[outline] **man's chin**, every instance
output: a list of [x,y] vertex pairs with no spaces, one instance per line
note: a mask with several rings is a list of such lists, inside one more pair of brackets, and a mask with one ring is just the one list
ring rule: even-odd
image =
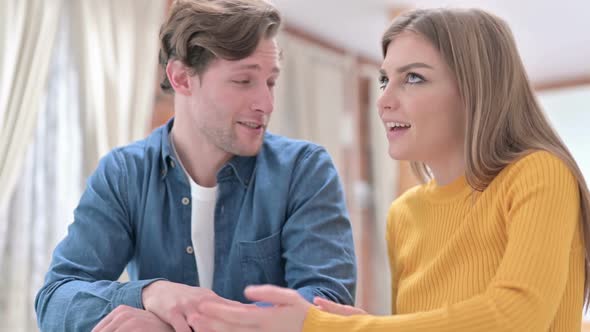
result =
[[259,144],[247,146],[241,146],[237,148],[235,153],[234,154],[239,156],[248,157],[256,156],[260,151],[261,150],[262,142],[259,143]]
[[230,149],[233,155],[241,156],[245,157],[256,156],[261,149],[264,139],[264,135],[255,138],[249,137],[241,137],[237,136],[233,138],[231,147]]
[[237,154],[238,155],[244,157],[252,157],[257,155],[260,151],[260,146],[258,149],[246,150],[244,150]]

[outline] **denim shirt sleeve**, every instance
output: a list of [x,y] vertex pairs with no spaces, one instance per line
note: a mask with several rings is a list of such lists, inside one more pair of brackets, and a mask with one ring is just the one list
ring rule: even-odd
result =
[[351,226],[346,208],[343,190],[336,170],[328,153],[322,147],[315,147],[302,157],[296,166],[290,187],[288,213],[288,217],[282,231],[283,255],[285,259],[285,277],[289,288],[295,289],[307,300],[311,302],[316,295],[343,304],[353,305],[356,285],[356,265]]
[[142,309],[141,292],[144,287],[155,280],[145,280],[122,283],[116,281],[127,264],[134,250],[133,231],[129,216],[127,197],[126,173],[122,156],[115,150],[101,160],[97,169],[88,180],[86,189],[74,213],[74,222],[68,227],[68,234],[55,249],[45,283],[36,296],[35,305],[39,327],[43,331],[90,331],[102,318],[119,305],[126,305]]

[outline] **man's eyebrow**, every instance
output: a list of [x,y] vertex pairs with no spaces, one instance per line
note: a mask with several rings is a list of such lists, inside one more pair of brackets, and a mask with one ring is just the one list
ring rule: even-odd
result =
[[[236,70],[254,70],[259,71],[261,70],[261,66],[257,64],[245,64],[237,67]],[[275,66],[275,67],[272,68],[272,72],[275,73],[280,73],[280,68]]]

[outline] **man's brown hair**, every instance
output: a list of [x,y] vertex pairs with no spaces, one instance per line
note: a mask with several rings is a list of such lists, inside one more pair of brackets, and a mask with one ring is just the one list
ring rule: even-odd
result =
[[[193,74],[201,75],[213,59],[218,58],[229,60],[239,60],[247,57],[253,53],[262,38],[271,38],[276,35],[281,23],[281,17],[277,9],[267,1],[261,0],[177,0],[172,4],[167,18],[160,30],[160,43],[159,62],[165,71],[168,62],[172,59],[178,59],[185,65],[193,70]],[[160,84],[163,91],[172,93],[172,88],[166,74]]]

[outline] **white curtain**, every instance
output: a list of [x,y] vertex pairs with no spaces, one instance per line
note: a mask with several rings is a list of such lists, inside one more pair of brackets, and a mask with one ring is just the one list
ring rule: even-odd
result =
[[[23,162],[12,174],[13,190],[5,190],[5,181],[2,186],[6,202],[0,209],[0,271],[4,281],[0,285],[0,331],[35,331],[34,296],[42,284],[54,247],[65,234],[87,177],[95,168],[98,159],[112,148],[143,137],[147,134],[152,108],[156,81],[158,30],[164,10],[164,0],[126,0],[120,1],[64,0],[63,10],[53,12],[61,21],[53,56],[49,46],[35,46],[36,53],[47,55],[48,82],[40,85],[38,95],[29,95],[21,104],[36,105],[35,116],[38,120],[30,126],[32,145],[17,136],[14,131],[21,133],[24,129],[13,129],[11,134],[0,133],[20,145]],[[20,0],[0,0],[3,7],[0,17],[6,13],[5,8],[25,8]],[[36,18],[33,22],[22,22],[23,30],[29,31],[40,19]],[[16,97],[2,85],[2,92],[11,102]],[[1,64],[13,61],[0,52]],[[15,121],[4,116],[4,126]],[[3,70],[1,74],[4,83],[8,74]],[[48,6],[52,0],[38,0]],[[1,30],[0,37],[9,34],[6,30]],[[3,155],[0,166],[4,165],[6,160]],[[1,46],[9,43],[3,38]],[[9,77],[8,82],[14,82],[15,78]],[[4,19],[0,25],[5,28]]]
[[67,46],[67,29],[62,25],[51,64],[46,94],[42,100],[33,141],[27,148],[26,158],[8,208],[4,212],[4,221],[7,225],[6,248],[2,270],[4,282],[0,283],[1,295],[0,325],[8,331],[34,331],[36,327],[33,309],[35,292],[41,287],[53,247],[57,241],[65,235],[67,224],[71,220],[72,210],[76,203],[82,187],[81,166],[81,135],[79,123],[78,81],[72,59]]
[[[8,201],[21,171],[26,149],[32,138],[39,109],[41,97],[44,91],[52,48],[57,30],[59,14],[62,4],[62,0],[1,0],[0,5],[0,155],[0,212],[8,206]],[[0,219],[0,258],[5,247],[4,241],[7,225],[5,220]]]
[[165,0],[70,0],[74,12],[73,19],[74,47],[80,58],[80,73],[82,104],[82,123],[85,140],[84,145],[84,170],[87,175],[94,169],[99,157],[108,152],[112,147],[122,145],[145,136],[150,120],[156,84],[158,33],[164,11]]

